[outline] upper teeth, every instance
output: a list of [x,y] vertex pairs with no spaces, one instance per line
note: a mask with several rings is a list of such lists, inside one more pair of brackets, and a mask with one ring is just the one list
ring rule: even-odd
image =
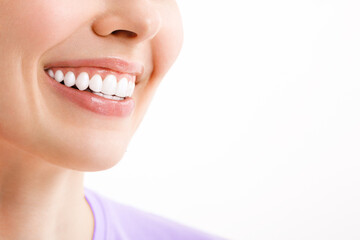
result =
[[69,71],[64,75],[63,71],[59,70],[55,72],[51,69],[46,71],[50,77],[54,79],[60,83],[64,81],[64,83],[67,87],[71,87],[75,85],[78,89],[82,91],[88,88],[96,93],[100,92],[104,94],[104,97],[115,95],[121,98],[112,98],[115,99],[119,99],[127,97],[131,97],[134,91],[135,85],[134,78],[129,74],[121,74],[117,82],[117,77],[113,74],[108,74],[104,79],[98,74],[96,74],[90,78],[88,72],[82,72],[76,77],[72,71]]

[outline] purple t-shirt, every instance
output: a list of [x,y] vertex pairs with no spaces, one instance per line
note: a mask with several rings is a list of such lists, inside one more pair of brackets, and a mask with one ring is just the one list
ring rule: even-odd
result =
[[95,226],[93,236],[93,240],[220,240],[223,238],[216,237],[180,224],[156,215],[142,211],[132,207],[118,203],[85,187],[85,197],[91,208],[95,219]]

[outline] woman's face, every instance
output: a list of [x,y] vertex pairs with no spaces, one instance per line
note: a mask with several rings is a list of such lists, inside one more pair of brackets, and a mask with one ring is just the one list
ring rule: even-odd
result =
[[[130,139],[143,117],[157,86],[178,55],[182,44],[182,27],[179,13],[175,0],[30,0],[0,0],[0,84],[0,138],[33,155],[59,166],[84,171],[94,171],[106,169],[116,164],[125,152]],[[131,89],[134,81],[136,85],[131,98]],[[98,91],[107,93],[103,96],[95,95]],[[116,98],[110,99],[103,97],[112,95]]]

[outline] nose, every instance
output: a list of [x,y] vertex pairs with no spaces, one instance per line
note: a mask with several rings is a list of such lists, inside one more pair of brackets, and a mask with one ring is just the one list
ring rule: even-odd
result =
[[110,2],[105,13],[94,20],[92,27],[93,30],[97,35],[105,37],[111,35],[134,42],[142,42],[154,38],[159,31],[161,24],[161,19],[159,14],[154,5],[148,0],[115,0]]

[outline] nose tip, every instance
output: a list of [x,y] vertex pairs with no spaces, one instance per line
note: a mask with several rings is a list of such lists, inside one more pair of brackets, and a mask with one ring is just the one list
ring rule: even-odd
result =
[[97,35],[105,37],[111,35],[117,36],[117,37],[137,42],[141,42],[155,37],[159,30],[161,25],[161,20],[160,16],[157,11],[148,4],[143,3],[148,1],[143,1],[131,0],[124,4],[115,8],[111,7],[112,11],[107,13],[102,16],[98,17],[93,23],[92,28]]

